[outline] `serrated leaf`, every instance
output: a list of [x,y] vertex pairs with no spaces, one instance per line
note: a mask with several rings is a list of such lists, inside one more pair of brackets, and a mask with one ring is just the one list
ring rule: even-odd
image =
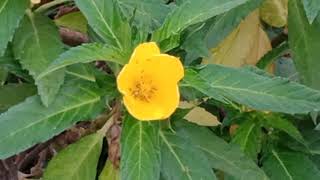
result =
[[320,64],[317,63],[320,56],[320,35],[319,37],[320,29],[320,21],[315,21],[311,26],[308,22],[307,18],[305,14],[301,0],[290,0],[289,3],[288,29],[289,33],[289,44],[293,54],[293,58],[296,68],[299,73],[302,83],[303,83],[313,88],[320,90],[320,85],[319,81],[320,75]]
[[221,124],[216,116],[207,111],[203,108],[196,106],[198,107],[194,107],[184,118],[190,122],[192,122],[202,126],[217,126]]
[[143,180],[160,179],[160,161],[159,132],[159,122],[146,122],[137,120],[128,114],[124,120],[124,126],[122,131],[121,140],[121,153],[120,174],[121,180]]
[[[24,68],[27,69],[34,79],[36,79],[35,83],[38,88],[38,92],[44,105],[47,106],[53,101],[60,87],[63,83],[64,77],[64,70],[61,70],[46,77],[40,80],[37,80],[37,76],[45,69],[46,69],[53,60],[57,58],[60,53],[63,52],[63,45],[60,39],[58,31],[53,22],[48,18],[42,15],[38,14],[32,14],[29,10],[27,14],[24,18],[21,23],[21,25],[17,31],[14,39],[13,48],[15,57],[17,57]],[[49,32],[50,36],[47,36]]]
[[249,0],[209,0],[211,1],[205,0],[193,0],[189,1],[186,1],[180,6],[175,9],[168,15],[163,24],[153,35],[152,40],[159,42],[169,38],[170,36],[179,34],[189,26],[197,23],[202,22],[210,18],[228,11],[238,6],[247,2]]
[[87,22],[85,18],[81,12],[77,11],[78,12],[72,12],[62,16],[54,20],[57,26],[67,27],[67,28],[75,30],[80,32],[85,33],[87,32]]
[[184,136],[174,133],[167,131],[161,131],[160,135],[162,143],[161,150],[161,154],[162,174],[166,180],[200,180],[198,179],[207,180],[213,180],[217,179],[212,170],[211,169],[209,162],[206,157],[201,150],[192,145]]
[[89,118],[94,118],[97,114],[97,113],[102,111],[104,107],[104,103],[100,97],[101,89],[98,88],[96,84],[86,81],[75,79],[67,81],[62,87],[54,102],[47,108],[43,106],[38,96],[35,96],[28,98],[23,102],[10,108],[8,111],[0,115],[0,159],[6,158],[28,148],[37,143],[42,142],[70,127],[77,122],[82,120],[86,120]]
[[284,118],[282,118],[278,116],[265,116],[265,118],[261,121],[266,125],[273,128],[278,129],[285,132],[290,136],[295,139],[299,142],[303,144],[305,144],[306,143],[303,137],[297,128],[288,120]]
[[248,119],[242,124],[240,126],[236,131],[234,137],[233,137],[231,142],[240,145],[240,149],[244,152],[255,161],[257,158],[257,154],[260,152],[261,148],[262,133],[261,129],[260,124],[254,121],[254,119]]
[[67,66],[66,73],[77,77],[83,79],[90,81],[95,82],[94,68],[96,68],[92,66],[87,64],[75,64],[68,67]]
[[0,113],[5,111],[10,107],[22,101],[26,98],[35,94],[36,94],[36,88],[34,85],[28,84],[7,84],[3,86],[0,86]]
[[[49,163],[44,173],[43,180],[58,180],[56,179],[63,180],[91,180],[95,179],[97,170],[97,165],[102,148],[103,138],[103,134],[95,133],[82,138],[75,143],[70,145],[57,154]],[[63,165],[63,168],[60,166]]]
[[282,27],[286,25],[287,24],[288,8],[288,0],[265,0],[261,7],[260,8],[260,18],[268,24],[275,27]]
[[216,47],[212,49],[212,56],[209,58],[203,60],[204,63],[208,63],[221,64],[234,67],[240,67],[247,64],[255,65],[262,56],[272,49],[271,47],[271,43],[267,35],[261,27],[258,11],[254,11],[242,21],[236,29],[229,35]]
[[305,8],[306,15],[310,24],[312,24],[314,20],[315,20],[318,15],[320,11],[320,2],[317,0],[303,0],[304,10]]
[[217,169],[226,173],[227,174],[232,175],[235,179],[240,180],[244,179],[251,180],[268,180],[268,177],[264,173],[252,160],[245,156],[237,146],[228,143],[223,140],[212,133],[209,129],[197,126],[187,122],[183,121],[176,121],[175,125],[177,133],[181,134],[183,137],[188,138],[187,142],[191,142],[204,152],[206,156],[209,161],[212,168]]
[[0,29],[0,56],[2,56],[7,46],[8,42],[10,42],[12,39],[15,32],[15,30],[19,25],[20,20],[22,19],[26,9],[27,9],[31,1],[27,0],[22,0],[18,1],[12,0],[1,0],[0,3],[0,21],[2,25]]
[[99,60],[109,61],[121,64],[123,64],[128,60],[120,56],[120,52],[119,50],[112,47],[111,46],[98,43],[90,43],[88,44],[84,44],[80,46],[74,47],[67,51],[63,53],[49,65],[49,67],[43,70],[41,74],[38,76],[38,80],[46,77],[58,70],[70,65],[80,63],[87,63]]
[[319,110],[320,104],[320,92],[283,78],[260,75],[246,69],[238,69],[217,65],[210,64],[208,65],[198,72],[186,68],[184,80],[186,86],[190,86],[212,98],[225,103],[229,103],[232,101],[247,106],[253,109],[268,111],[288,113],[291,114],[306,113]]
[[270,180],[304,180],[302,179],[311,180],[318,180],[320,177],[320,172],[310,159],[305,155],[301,153],[296,152],[292,152],[280,151],[273,149],[262,163],[263,163],[263,168],[270,178]]
[[120,10],[117,0],[93,0],[87,1],[79,0],[75,0],[76,5],[77,5],[88,21],[89,24],[93,29],[105,42],[107,44],[111,45],[120,49],[123,51],[131,51],[131,30],[128,22],[121,17],[122,16]]
[[119,170],[114,167],[111,161],[107,160],[105,165],[100,175],[99,176],[99,180],[120,180],[120,174]]
[[134,24],[136,26],[140,29],[139,30],[150,32],[161,26],[166,16],[171,10],[170,6],[166,5],[164,1],[156,0],[118,0],[119,4],[124,14],[128,19],[133,18]]

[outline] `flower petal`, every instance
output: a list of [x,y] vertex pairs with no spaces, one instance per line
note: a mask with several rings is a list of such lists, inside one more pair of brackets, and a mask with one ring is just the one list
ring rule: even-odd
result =
[[150,102],[146,102],[138,101],[132,97],[130,96],[124,96],[124,103],[129,113],[137,119],[144,121],[157,120],[162,120],[168,118],[175,110],[178,106],[180,98],[180,96],[177,85],[173,86],[167,87],[162,88],[158,94],[157,92],[157,97]]
[[143,43],[137,46],[134,51],[130,59],[129,63],[138,63],[147,59],[155,55],[156,55],[160,54],[160,50],[155,42],[149,42],[147,43]]
[[152,72],[157,79],[159,80],[166,81],[164,82],[172,81],[176,83],[182,79],[184,75],[184,69],[182,64],[179,58],[165,54],[159,54],[161,55],[157,55],[153,56],[149,59],[143,64],[144,68],[145,69]]

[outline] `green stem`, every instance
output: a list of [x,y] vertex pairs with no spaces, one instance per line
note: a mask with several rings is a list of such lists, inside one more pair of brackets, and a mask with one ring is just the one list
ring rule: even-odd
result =
[[44,4],[35,10],[35,12],[40,13],[41,13],[55,6],[63,3],[73,1],[71,0],[56,0],[52,1],[48,3]]

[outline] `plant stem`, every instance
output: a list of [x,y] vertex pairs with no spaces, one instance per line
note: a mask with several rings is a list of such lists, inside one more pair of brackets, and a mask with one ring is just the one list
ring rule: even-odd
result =
[[56,0],[52,1],[48,3],[44,4],[35,10],[35,12],[40,13],[41,13],[55,6],[63,3],[73,1],[71,0]]

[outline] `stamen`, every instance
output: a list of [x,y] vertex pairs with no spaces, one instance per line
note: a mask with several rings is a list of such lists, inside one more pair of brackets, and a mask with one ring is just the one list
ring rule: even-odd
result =
[[150,102],[153,97],[158,89],[154,86],[152,80],[148,80],[146,79],[150,79],[145,76],[143,69],[141,72],[141,74],[138,79],[129,90],[131,94],[135,99],[146,102]]

